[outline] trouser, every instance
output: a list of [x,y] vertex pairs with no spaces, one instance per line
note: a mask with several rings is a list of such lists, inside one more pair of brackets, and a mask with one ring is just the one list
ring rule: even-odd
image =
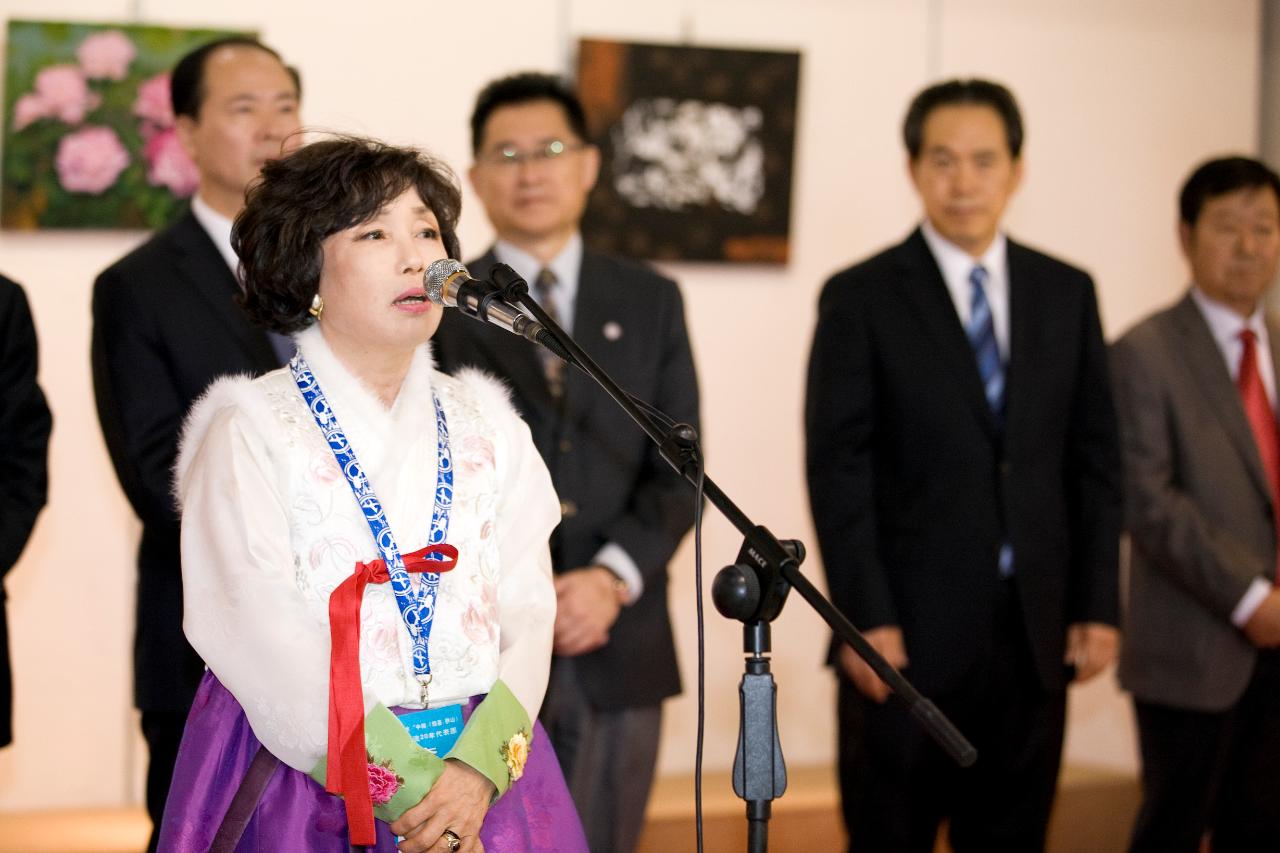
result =
[[146,807],[152,822],[152,830],[147,849],[149,853],[155,853],[166,801],[186,721],[187,711],[143,711],[141,715],[142,732],[148,746],[149,760],[146,778]]
[[661,705],[615,710],[594,709],[581,686],[573,658],[554,658],[547,697],[540,718],[556,750],[575,806],[581,816],[591,853],[632,853],[643,827],[645,810],[655,769],[661,718]]
[[1136,822],[1130,848],[1133,853],[1197,851],[1204,833],[1211,832],[1213,852],[1280,850],[1280,650],[1260,652],[1252,678],[1240,700],[1224,713],[1205,713],[1135,700],[1142,760],[1143,802]]
[[859,853],[932,853],[941,820],[950,818],[949,840],[954,851],[1042,851],[1056,786],[1065,722],[1066,691],[1046,692],[1041,686],[1026,635],[1012,580],[1005,582],[993,627],[992,652],[961,680],[961,687],[949,694],[930,697],[979,751],[973,767],[961,770],[929,737],[894,695],[883,706],[861,695],[842,675],[838,695],[839,761],[843,814],[850,837],[850,850]]

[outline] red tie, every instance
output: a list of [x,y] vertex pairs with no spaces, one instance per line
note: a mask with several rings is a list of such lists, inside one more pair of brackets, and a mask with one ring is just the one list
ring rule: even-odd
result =
[[[1273,517],[1280,518],[1280,509],[1277,505],[1277,500],[1280,496],[1280,433],[1277,429],[1276,417],[1269,400],[1258,367],[1256,341],[1256,334],[1247,328],[1238,333],[1243,345],[1237,381],[1244,409],[1252,431],[1266,475],[1270,484],[1273,504]],[[1277,531],[1277,563],[1280,568],[1280,527]]]

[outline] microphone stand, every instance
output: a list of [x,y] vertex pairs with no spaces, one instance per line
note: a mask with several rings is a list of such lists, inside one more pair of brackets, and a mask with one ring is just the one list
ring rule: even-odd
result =
[[[843,642],[847,643],[904,702],[919,724],[962,768],[975,762],[978,752],[931,701],[924,697],[868,643],[859,631],[798,571],[806,552],[799,540],[778,540],[767,528],[753,523],[708,476],[702,476],[706,497],[745,538],[735,563],[719,571],[712,585],[712,598],[722,615],[743,622],[745,670],[740,686],[740,733],[733,771],[734,791],[746,801],[749,852],[766,852],[772,800],[782,796],[786,787],[786,771],[776,724],[776,686],[770,671],[771,623],[780,613],[790,590],[794,588]],[[494,265],[490,277],[508,303],[520,305],[543,326],[535,340],[592,378],[635,422],[658,447],[661,455],[685,480],[697,487],[701,465],[696,432],[689,424],[663,425],[639,405],[529,296],[527,283],[506,264]]]

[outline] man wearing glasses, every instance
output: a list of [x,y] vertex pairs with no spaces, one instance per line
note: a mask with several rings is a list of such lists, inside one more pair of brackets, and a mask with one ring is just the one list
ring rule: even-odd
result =
[[[540,716],[550,735],[594,851],[631,851],[638,839],[656,759],[662,699],[680,692],[680,683],[667,605],[667,563],[693,521],[693,495],[623,412],[584,376],[540,355],[527,341],[448,311],[432,343],[442,370],[473,365],[506,378],[561,497],[562,520],[551,541],[558,600],[552,673]],[[624,389],[656,405],[676,420],[697,425],[698,391],[679,290],[674,282],[641,265],[585,250],[578,225],[599,170],[600,153],[588,140],[582,103],[558,77],[526,72],[495,81],[479,94],[471,120],[474,163],[468,175],[496,231],[496,243],[481,257],[467,264],[472,277],[485,278],[495,263],[506,263],[529,282],[534,297]]]

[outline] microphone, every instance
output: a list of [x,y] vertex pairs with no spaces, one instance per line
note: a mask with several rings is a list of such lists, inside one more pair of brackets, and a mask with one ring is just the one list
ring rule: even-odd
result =
[[428,300],[438,305],[457,308],[464,314],[487,324],[495,325],[536,343],[544,343],[540,337],[550,337],[542,325],[503,299],[501,290],[491,283],[471,278],[465,266],[456,260],[445,258],[431,262],[424,276],[424,287]]
[[484,323],[497,326],[522,337],[549,350],[566,363],[576,364],[576,360],[542,324],[524,313],[503,298],[503,290],[491,282],[472,279],[465,266],[454,259],[444,258],[432,262],[424,275],[424,289],[428,300],[435,304],[459,309],[463,314]]

